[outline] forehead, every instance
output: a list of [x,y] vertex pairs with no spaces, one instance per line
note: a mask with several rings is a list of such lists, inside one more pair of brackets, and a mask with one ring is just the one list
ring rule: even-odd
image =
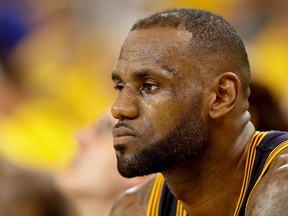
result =
[[160,28],[144,29],[140,29],[132,31],[128,36],[124,44],[123,48],[132,48],[128,46],[130,45],[134,45],[139,43],[140,44],[144,42],[146,43],[159,44],[159,43],[163,45],[165,44],[170,46],[172,47],[176,46],[187,45],[191,39],[192,37],[192,33],[186,30],[183,30],[171,28],[162,28],[158,27]]
[[168,28],[155,28],[153,29],[141,29],[130,32],[122,47],[116,68],[119,67],[134,67],[152,64],[156,63],[158,64],[162,63],[164,65],[172,67],[178,67],[180,62],[176,61],[184,57],[187,52],[192,35],[190,31]]

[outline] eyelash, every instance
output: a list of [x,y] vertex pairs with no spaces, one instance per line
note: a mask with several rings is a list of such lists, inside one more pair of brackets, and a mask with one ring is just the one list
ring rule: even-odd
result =
[[124,87],[123,84],[116,84],[114,87],[114,89],[118,91],[119,92],[121,92]]
[[[155,91],[159,89],[159,86],[153,83],[149,83],[145,82],[147,83],[143,83],[143,85],[140,89],[141,92],[150,93]],[[124,87],[124,84],[123,83],[118,83],[120,84],[116,84],[114,87],[114,89],[118,91],[119,92],[121,92]]]
[[[144,83],[140,90],[143,91],[147,92],[145,93],[150,93],[155,91],[159,89],[159,86],[153,83]],[[154,86],[154,90],[153,88]]]

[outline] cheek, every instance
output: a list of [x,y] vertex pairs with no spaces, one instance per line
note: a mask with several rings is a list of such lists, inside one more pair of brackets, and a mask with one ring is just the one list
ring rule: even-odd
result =
[[172,88],[170,89],[161,89],[160,92],[154,95],[148,95],[143,99],[141,104],[140,105],[143,109],[143,111],[147,111],[148,112],[152,115],[163,115],[170,116],[170,112],[174,107],[176,101],[176,104],[178,100],[173,93],[174,92]]
[[162,98],[157,100],[152,103],[147,104],[149,103],[143,105],[142,113],[143,117],[143,123],[142,121],[143,128],[145,128],[149,130],[155,139],[158,139],[162,137],[168,133],[171,129],[175,127],[175,126],[182,117],[185,112],[187,112],[182,107],[186,107],[182,101],[176,100],[172,97],[164,97]]

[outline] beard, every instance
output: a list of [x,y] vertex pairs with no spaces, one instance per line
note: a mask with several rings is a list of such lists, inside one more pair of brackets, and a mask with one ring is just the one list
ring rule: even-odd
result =
[[[137,176],[142,176],[164,171],[164,170],[180,163],[186,160],[190,160],[197,157],[199,155],[206,149],[208,142],[208,133],[200,113],[200,104],[198,103],[189,114],[182,119],[166,136],[159,140],[148,145],[140,152],[132,156],[127,157],[121,156],[117,157],[117,165],[119,173],[123,176],[129,178]],[[147,140],[142,143],[149,143]]]

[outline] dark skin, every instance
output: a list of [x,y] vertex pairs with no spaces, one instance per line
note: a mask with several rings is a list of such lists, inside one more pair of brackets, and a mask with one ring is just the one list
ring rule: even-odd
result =
[[[171,129],[190,111],[191,105],[198,97],[202,97],[200,112],[207,131],[209,143],[204,144],[205,152],[167,168],[162,172],[172,193],[180,200],[190,216],[233,215],[238,199],[243,179],[247,149],[247,144],[255,131],[254,127],[250,121],[250,115],[247,110],[248,104],[249,89],[242,89],[241,83],[248,80],[240,80],[237,74],[229,71],[217,74],[205,70],[205,62],[209,62],[209,59],[192,59],[187,48],[192,35],[187,30],[156,28],[155,29],[135,30],[131,32],[122,47],[119,59],[112,76],[115,86],[119,90],[119,94],[112,108],[112,115],[121,121],[126,119],[132,125],[137,134],[114,133],[114,145],[117,157],[122,156],[128,159],[138,152],[158,139],[167,135]],[[267,208],[272,211],[266,215],[281,215],[281,210],[287,208],[288,196],[283,193],[283,188],[287,189],[287,176],[288,156],[284,151],[270,167],[264,179],[259,182],[249,201],[246,215],[265,215]],[[121,197],[112,210],[111,215],[145,215],[150,193],[152,189],[154,177],[148,183],[137,189],[126,193]],[[272,206],[267,204],[272,196],[278,208],[274,214]],[[138,140],[146,139],[152,142],[142,143]],[[200,61],[202,72],[196,70]],[[124,153],[119,150],[125,147]],[[264,190],[270,184],[271,188]]]

